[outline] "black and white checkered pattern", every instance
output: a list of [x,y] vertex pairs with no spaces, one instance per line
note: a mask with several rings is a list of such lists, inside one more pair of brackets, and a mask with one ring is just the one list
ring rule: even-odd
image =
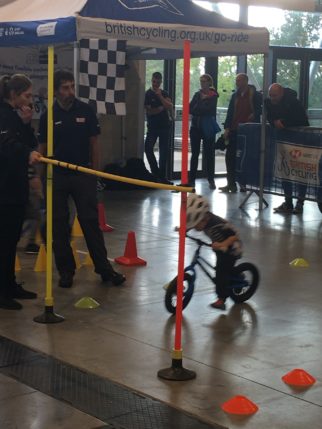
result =
[[116,40],[112,39],[108,40],[88,39],[82,39],[80,42],[79,95],[80,99],[90,104],[97,113],[113,115],[126,115],[125,94],[125,75],[126,41]]

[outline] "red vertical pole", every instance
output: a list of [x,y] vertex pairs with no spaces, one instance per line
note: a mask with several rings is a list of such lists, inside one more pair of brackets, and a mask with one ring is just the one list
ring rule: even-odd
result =
[[[174,353],[181,353],[182,309],[183,288],[184,272],[185,241],[186,225],[186,216],[187,196],[187,192],[182,192],[181,195],[180,220],[179,243],[179,253],[177,287],[176,325],[175,338]],[[183,80],[183,105],[182,128],[182,150],[181,173],[181,182],[185,185],[188,181],[188,144],[189,122],[189,102],[190,80],[190,41],[184,41],[184,57]]]
[[[181,381],[190,380],[196,377],[196,372],[183,368],[182,363],[182,348],[181,344],[182,330],[182,307],[183,291],[184,269],[185,244],[186,224],[187,192],[182,192],[181,195],[180,221],[179,240],[179,255],[178,266],[177,289],[176,321],[174,347],[172,354],[172,366],[158,371],[158,376],[168,380]],[[189,99],[190,77],[190,41],[184,41],[184,63],[183,86],[183,106],[182,129],[182,150],[181,181],[185,185],[188,181],[188,143],[189,121]]]

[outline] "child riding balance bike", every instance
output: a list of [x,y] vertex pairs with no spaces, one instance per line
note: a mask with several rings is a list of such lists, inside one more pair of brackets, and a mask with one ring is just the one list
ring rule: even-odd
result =
[[[210,212],[208,202],[204,197],[194,194],[189,194],[187,201],[187,222],[186,226],[187,230],[194,229],[198,231],[202,231],[211,239],[211,245],[205,242],[190,236],[187,236],[198,243],[198,247],[195,253],[191,264],[185,268],[184,282],[189,284],[183,291],[183,309],[187,306],[193,294],[196,275],[195,266],[198,265],[207,276],[215,283],[216,287],[217,300],[209,305],[216,309],[225,310],[227,297],[231,297],[234,302],[243,302],[250,298],[256,291],[259,281],[259,274],[257,268],[251,263],[243,263],[236,266],[236,262],[242,255],[242,245],[237,231],[234,226],[224,219]],[[166,289],[165,304],[169,312],[175,313],[176,305],[173,300],[176,296],[177,286],[177,277],[169,283]],[[216,267],[214,267],[200,255],[201,246],[210,246],[216,254]],[[216,273],[215,277],[207,271],[206,266],[214,268]]]

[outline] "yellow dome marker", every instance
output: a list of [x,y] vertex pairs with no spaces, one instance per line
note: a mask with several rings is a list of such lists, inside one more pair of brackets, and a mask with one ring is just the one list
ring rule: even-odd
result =
[[81,309],[94,309],[100,306],[100,304],[94,299],[90,297],[83,297],[74,304],[75,307]]
[[297,258],[295,259],[289,263],[291,266],[296,267],[305,267],[305,268],[309,267],[309,263],[303,258]]

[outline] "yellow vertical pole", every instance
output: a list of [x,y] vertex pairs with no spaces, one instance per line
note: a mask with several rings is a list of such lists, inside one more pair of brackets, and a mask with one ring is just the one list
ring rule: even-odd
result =
[[[53,307],[52,280],[52,220],[53,206],[52,202],[53,190],[53,166],[48,164],[47,167],[47,207],[46,217],[47,216],[46,234],[47,248],[47,254],[46,287],[45,303],[46,307]],[[48,50],[48,93],[47,126],[47,155],[49,158],[53,156],[53,108],[54,90],[53,86],[54,64],[54,47],[49,45]]]
[[[46,204],[46,245],[47,249],[46,256],[46,282],[45,305],[45,309],[44,313],[34,318],[33,321],[40,323],[59,323],[65,319],[61,316],[54,313],[53,307],[54,303],[52,285],[52,240],[53,236],[52,229],[52,221],[53,205],[52,201],[53,193],[53,164],[47,164]],[[49,45],[48,50],[48,97],[47,120],[47,155],[50,159],[53,155],[53,111],[54,89],[54,47]]]

